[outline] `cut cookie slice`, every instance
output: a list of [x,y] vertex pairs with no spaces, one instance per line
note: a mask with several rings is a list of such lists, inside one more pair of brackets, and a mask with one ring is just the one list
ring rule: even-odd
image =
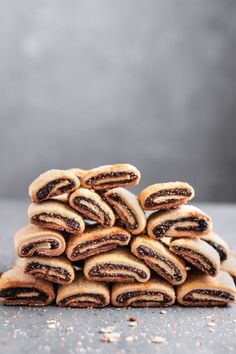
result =
[[31,183],[29,187],[29,195],[33,202],[41,202],[50,198],[66,193],[70,193],[79,188],[80,184],[79,179],[75,175],[75,174],[69,171],[63,170],[57,170],[53,169],[45,172],[42,174]]
[[173,240],[170,244],[170,250],[184,259],[196,267],[203,272],[211,276],[216,276],[220,269],[220,257],[217,251],[211,246],[206,242],[199,238],[188,238],[182,238]]
[[198,208],[190,205],[183,205],[174,209],[158,211],[151,214],[147,221],[147,232],[150,237],[157,239],[164,236],[173,237],[191,237],[202,236],[207,234],[211,232],[212,228],[212,222],[209,216]]
[[141,261],[137,258],[130,254],[128,250],[118,249],[109,252],[93,256],[85,260],[84,269],[84,273],[86,278],[90,280],[112,282],[132,282],[136,280],[139,282],[146,282],[150,277],[150,271],[148,267]]
[[182,260],[172,252],[160,241],[154,240],[147,236],[143,235],[142,236],[138,236],[132,241],[131,248],[131,252],[136,256],[146,262],[145,263],[162,277],[170,283],[174,285],[183,283],[185,281],[187,274],[184,261]]
[[220,256],[220,260],[222,261],[226,260],[229,254],[229,248],[227,244],[220,236],[213,232],[212,232],[207,235],[201,238],[209,244],[216,249]]
[[34,255],[42,256],[53,257],[61,255],[65,251],[66,245],[65,239],[64,239],[63,235],[56,231],[51,230],[42,228],[34,225],[28,225],[21,228],[16,232],[14,240],[15,248],[17,256],[22,257],[30,257]]
[[110,227],[114,225],[115,221],[115,216],[110,206],[102,199],[100,195],[88,189],[80,188],[70,195],[69,202],[70,206],[74,209],[78,211],[85,219],[89,219],[106,227]]
[[21,268],[15,266],[11,269],[3,273],[0,279],[0,303],[7,305],[15,305],[42,306],[49,305],[55,299],[55,294],[53,286],[50,282],[40,279],[38,279],[31,275],[25,274]]
[[112,304],[117,307],[130,307],[128,306],[137,307],[155,307],[170,306],[174,304],[175,300],[175,292],[173,286],[166,281],[160,278],[154,277],[145,283],[137,283],[139,282],[132,283],[128,283],[124,284],[120,283],[114,284],[112,288],[111,297]]
[[137,168],[129,164],[114,164],[112,165],[108,165],[102,166],[89,170],[83,177],[81,183],[86,188],[92,188],[95,190],[104,190],[122,186],[129,186],[136,185],[140,182],[141,175]]
[[70,261],[66,257],[62,256],[52,258],[44,257],[38,257],[34,256],[29,258],[18,258],[16,261],[16,265],[24,270],[25,273],[35,276],[37,278],[41,278],[52,282],[58,284],[62,284],[62,285],[71,283],[74,279],[75,275],[74,269]]
[[71,284],[67,285],[59,286],[57,294],[56,302],[58,306],[65,307],[81,308],[94,307],[104,307],[108,305],[110,301],[110,292],[108,284],[104,282],[97,282],[91,281],[86,279],[82,273],[77,274],[75,280]]
[[194,197],[194,190],[188,183],[184,182],[180,182],[176,182],[158,183],[149,186],[142,190],[138,197],[141,205],[144,210],[157,210],[174,208],[181,205],[186,203]]
[[51,200],[43,203],[32,203],[29,207],[28,211],[28,215],[30,223],[40,226],[45,228],[58,230],[63,231],[74,234],[81,233],[85,230],[85,224],[83,218],[74,210],[68,206],[60,202]]
[[120,227],[115,226],[108,228],[104,228],[96,226],[88,228],[82,235],[75,235],[70,237],[67,244],[66,253],[67,257],[72,261],[76,261],[80,260],[85,259],[93,255],[103,253],[116,248],[118,246],[123,246],[128,245],[131,237],[130,233],[124,229]]
[[193,274],[189,274],[186,282],[182,284],[177,287],[177,300],[179,304],[186,306],[199,306],[203,307],[222,306],[226,306],[227,304],[235,302],[236,290],[235,285],[231,276],[226,272],[220,271],[216,277],[212,277],[208,275],[204,275],[201,273]]
[[123,188],[115,188],[108,191],[104,194],[104,197],[108,203],[112,206],[119,218],[129,232],[133,234],[138,234],[142,232],[145,228],[146,224],[146,218],[144,213],[138,201],[136,196],[127,190]]

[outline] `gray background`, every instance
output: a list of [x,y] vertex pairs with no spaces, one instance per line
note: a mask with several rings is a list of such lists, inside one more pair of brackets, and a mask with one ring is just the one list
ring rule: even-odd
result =
[[236,143],[235,135],[236,117],[236,1],[196,0],[162,1],[158,0],[94,1],[41,1],[10,0],[1,2],[0,21],[0,123],[0,197],[13,198],[27,197],[27,184],[41,172],[49,168],[89,167],[115,162],[129,162],[135,164],[143,173],[141,188],[150,183],[180,179],[187,180],[195,186],[197,201],[235,201]]

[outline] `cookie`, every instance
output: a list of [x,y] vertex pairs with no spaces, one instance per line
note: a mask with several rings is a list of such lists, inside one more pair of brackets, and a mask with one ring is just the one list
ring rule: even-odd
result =
[[45,172],[38,177],[30,184],[29,189],[29,195],[33,202],[41,202],[53,197],[67,193],[70,193],[79,188],[80,184],[79,179],[75,175],[75,174],[69,171],[63,170],[57,170],[53,169]]
[[150,277],[150,271],[148,267],[141,261],[137,258],[130,254],[128,250],[120,248],[101,254],[93,256],[85,260],[84,269],[84,274],[87,279],[96,281],[117,282],[131,282],[135,281],[142,282],[146,282]]
[[67,171],[74,173],[79,180],[81,180],[83,176],[87,173],[87,170],[82,169],[78,168],[72,168],[67,170]]
[[160,278],[154,277],[143,283],[136,282],[132,283],[117,283],[113,285],[111,293],[111,301],[114,307],[119,307],[157,307],[170,306],[174,304],[175,300],[175,292],[173,286],[166,281]]
[[146,224],[146,218],[144,213],[138,201],[136,196],[127,190],[123,188],[119,187],[120,188],[115,188],[108,191],[103,195],[105,199],[113,208],[121,221],[125,226],[128,231],[133,234],[138,234],[142,232],[145,228]]
[[18,258],[16,261],[16,265],[24,270],[25,273],[35,276],[37,278],[41,278],[52,282],[58,284],[62,284],[62,285],[71,283],[74,279],[75,276],[74,269],[71,263],[65,256],[61,256],[52,258],[34,256],[29,258]]
[[59,286],[58,288],[56,300],[57,305],[63,307],[82,308],[93,307],[98,308],[107,306],[110,301],[110,292],[108,284],[104,282],[97,282],[91,281],[86,279],[82,273],[77,273],[75,280],[71,284],[67,285]]
[[186,203],[194,197],[194,190],[188,183],[184,182],[180,182],[176,182],[158,183],[149,186],[143,189],[140,193],[138,197],[141,205],[144,210],[157,210],[174,208],[181,205]]
[[66,243],[64,238],[62,234],[57,231],[46,229],[33,225],[28,225],[21,228],[16,232],[14,240],[15,248],[17,256],[22,257],[30,257],[34,255],[51,257],[55,257],[60,255],[64,253],[66,247]]
[[135,237],[131,244],[131,251],[134,255],[142,260],[151,268],[162,277],[170,283],[174,285],[180,284],[184,282],[186,278],[187,274],[184,261],[182,260],[172,252],[160,241],[154,240],[147,236],[142,235]]
[[104,190],[122,186],[131,186],[136,185],[140,182],[141,175],[137,168],[129,164],[115,164],[109,165],[102,166],[89,170],[83,177],[81,181],[82,186],[86,188],[92,188],[95,190]]
[[182,284],[177,286],[177,300],[179,304],[192,307],[196,306],[205,307],[222,306],[226,306],[227,304],[235,302],[236,296],[236,290],[235,285],[231,276],[226,272],[220,271],[216,277],[212,277],[208,275],[204,275],[201,273],[192,274],[188,275],[186,282]]
[[155,239],[160,238],[164,236],[173,237],[191,237],[202,236],[207,234],[211,232],[212,228],[212,222],[210,217],[205,213],[198,208],[190,205],[183,205],[174,209],[164,210],[155,212],[148,217],[147,224],[147,232],[149,236]]
[[42,306],[49,305],[54,300],[55,296],[53,285],[49,282],[45,280],[38,279],[31,275],[25,274],[21,268],[16,266],[11,269],[3,273],[0,279],[0,303],[6,305],[15,305]]
[[213,277],[217,275],[220,269],[220,257],[217,251],[210,245],[206,242],[199,238],[181,238],[173,240],[170,244],[170,250],[203,272]]
[[216,249],[216,250],[219,254],[221,262],[222,261],[226,260],[229,254],[229,248],[226,242],[218,235],[214,232],[212,232],[207,235],[201,238],[209,244]]
[[69,199],[69,203],[71,207],[79,212],[85,218],[96,222],[105,227],[110,227],[114,225],[115,221],[115,216],[110,206],[104,201],[100,195],[88,189],[80,188],[71,194]]
[[124,229],[120,227],[114,226],[109,228],[105,228],[98,226],[88,228],[82,235],[74,235],[69,238],[67,243],[66,252],[67,257],[72,261],[76,261],[80,260],[85,259],[93,255],[103,253],[116,248],[118,246],[123,246],[128,245],[131,237],[130,233]]
[[58,201],[51,200],[43,203],[33,203],[29,206],[28,213],[29,222],[38,226],[45,227],[43,228],[53,229],[70,233],[75,234],[83,232],[85,228],[85,224],[83,218],[74,210],[68,206]]

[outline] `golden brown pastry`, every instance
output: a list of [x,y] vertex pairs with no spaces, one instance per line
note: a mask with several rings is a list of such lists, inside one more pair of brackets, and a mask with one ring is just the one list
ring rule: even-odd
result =
[[219,235],[214,232],[212,232],[207,235],[201,238],[209,244],[216,249],[216,250],[219,254],[220,258],[221,261],[226,260],[229,254],[229,248],[227,244]]
[[104,194],[104,197],[108,203],[112,206],[118,216],[129,232],[133,234],[138,234],[142,232],[145,228],[146,224],[146,218],[144,213],[138,201],[136,196],[127,190],[123,188],[115,188],[108,191]]
[[69,171],[63,170],[57,170],[53,169],[45,172],[42,174],[31,183],[29,187],[29,195],[33,202],[41,202],[50,198],[66,193],[70,193],[79,188],[80,182],[78,178],[76,178],[75,174]]
[[51,283],[45,280],[38,279],[31,275],[25,274],[21,268],[16,266],[11,269],[3,273],[0,279],[0,303],[7,305],[17,305],[42,306],[49,305],[54,300],[55,296],[54,288]]
[[97,282],[91,281],[86,279],[82,273],[77,273],[75,280],[71,284],[67,285],[62,285],[58,287],[56,302],[58,306],[65,307],[81,308],[94,307],[104,307],[108,305],[110,301],[110,294],[109,285],[104,282]]
[[198,208],[190,205],[183,205],[174,209],[164,210],[158,211],[151,214],[147,221],[147,232],[150,237],[157,239],[164,236],[173,237],[191,237],[202,236],[207,234],[211,232],[212,228],[212,222],[209,216]]
[[56,231],[51,230],[43,228],[33,225],[28,225],[21,228],[16,232],[14,240],[15,248],[17,256],[22,257],[29,257],[34,255],[52,257],[58,256],[64,253],[66,247],[66,243],[63,235]]
[[236,283],[236,255],[231,252],[228,255],[227,259],[222,262],[221,265],[221,270],[228,272],[233,278]]
[[83,176],[87,173],[87,170],[82,169],[78,168],[73,168],[66,170],[69,171],[75,174],[78,179],[81,180]]
[[194,191],[192,187],[188,183],[176,181],[176,182],[159,183],[151,185],[147,187],[141,191],[138,197],[141,205],[144,210],[157,210],[174,208],[181,205],[186,203],[194,197]]
[[153,278],[144,283],[135,282],[133,283],[118,283],[113,285],[111,295],[111,300],[113,305],[117,307],[126,307],[130,306],[135,307],[155,307],[170,306],[174,304],[175,300],[175,292],[173,286],[166,281],[160,278],[154,277]]
[[136,185],[140,182],[141,175],[137,168],[129,164],[115,164],[109,165],[102,166],[89,170],[83,177],[81,182],[83,187],[88,188],[92,188],[95,190],[103,190],[110,189],[115,187],[124,186],[129,186]]
[[51,200],[43,203],[32,203],[29,207],[28,211],[28,215],[30,223],[40,226],[45,228],[58,230],[63,231],[74,234],[81,233],[85,230],[85,224],[83,218],[74,210],[68,206],[58,201]]
[[93,256],[85,260],[84,269],[84,274],[86,278],[90,280],[112,282],[132,282],[136,280],[139,282],[146,282],[150,277],[150,271],[148,267],[141,261],[137,258],[132,255],[129,251],[125,249],[119,248],[105,253]]
[[94,221],[100,224],[105,227],[110,227],[114,225],[115,221],[115,216],[111,208],[102,198],[99,194],[88,189],[80,188],[71,194],[69,199],[69,203],[71,207],[79,212],[85,219],[89,219]]
[[66,254],[68,258],[72,261],[76,261],[84,259],[96,254],[103,253],[113,249],[119,246],[123,246],[128,245],[131,237],[130,233],[124,229],[120,227],[114,226],[109,228],[105,228],[98,226],[88,228],[82,235],[74,235],[69,238],[67,243]]
[[71,263],[65,256],[61,256],[52,258],[44,257],[33,256],[28,258],[17,258],[16,263],[17,266],[23,269],[25,273],[35,276],[37,278],[41,278],[52,282],[58,284],[62,284],[62,285],[71,283],[74,279],[75,275],[74,269]]
[[180,284],[184,282],[186,278],[187,274],[185,264],[183,260],[182,260],[172,252],[162,243],[160,241],[154,240],[147,236],[143,235],[137,237],[132,241],[131,248],[131,252],[136,256],[144,261],[145,263],[162,277],[170,283],[174,285]]
[[204,275],[200,273],[189,274],[186,282],[178,286],[177,287],[177,300],[179,304],[186,306],[198,306],[205,307],[220,306],[224,306],[230,303],[235,302],[236,294],[236,290],[235,285],[231,276],[226,272],[220,271],[216,277],[212,277],[208,275]]
[[220,269],[220,257],[217,251],[210,245],[206,242],[199,238],[179,238],[171,241],[170,246],[170,250],[184,259],[196,267],[203,272],[211,276],[216,276]]

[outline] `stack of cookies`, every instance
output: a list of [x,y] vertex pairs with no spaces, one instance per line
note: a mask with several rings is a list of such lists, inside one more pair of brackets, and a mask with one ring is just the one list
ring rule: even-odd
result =
[[0,302],[7,305],[47,305],[55,301],[57,305],[65,307],[104,307],[110,304],[119,307],[170,306],[176,303],[186,306],[223,306],[235,301],[236,258],[222,238],[213,232],[211,218],[201,210],[186,203],[194,197],[194,190],[188,183],[178,182],[158,183],[147,187],[137,196],[125,188],[139,184],[141,176],[137,168],[129,164],[116,164],[95,168],[87,171],[79,169],[47,171],[34,180],[29,187],[29,194],[32,202],[28,210],[29,224],[17,231],[14,240],[17,257],[15,265],[0,277]]

